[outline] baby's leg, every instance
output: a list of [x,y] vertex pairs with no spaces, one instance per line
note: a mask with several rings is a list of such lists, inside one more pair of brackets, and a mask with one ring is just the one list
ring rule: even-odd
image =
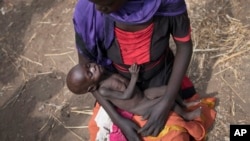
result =
[[186,102],[182,99],[180,95],[178,95],[176,99],[176,101],[181,107],[186,108],[193,106],[194,106],[200,103],[200,100],[190,102]]
[[198,108],[193,111],[189,112],[188,112],[182,109],[184,108],[180,107],[180,105],[176,104],[175,103],[173,111],[180,115],[184,119],[189,121],[194,119],[195,118],[200,116],[201,112],[201,107]]

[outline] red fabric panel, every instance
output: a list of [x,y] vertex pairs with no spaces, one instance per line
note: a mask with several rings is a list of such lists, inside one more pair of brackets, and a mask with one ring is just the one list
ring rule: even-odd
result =
[[191,87],[193,87],[193,84],[187,76],[184,76],[181,87],[183,89]]
[[150,24],[148,27],[142,30],[134,32],[130,32],[124,31],[118,28],[115,28],[115,32],[120,48],[121,55],[123,60],[123,63],[127,65],[131,65],[135,63],[140,64],[146,63],[150,61],[150,52],[151,38],[153,31],[153,24]]

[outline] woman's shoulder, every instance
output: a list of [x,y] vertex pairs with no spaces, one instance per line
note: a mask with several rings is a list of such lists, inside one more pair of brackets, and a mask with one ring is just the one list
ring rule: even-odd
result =
[[98,28],[98,26],[102,27],[103,23],[103,21],[104,15],[102,13],[95,9],[95,5],[88,0],[79,0],[76,5],[75,8],[73,15],[73,20],[75,27],[85,27],[87,29],[91,29],[94,23]]
[[187,9],[186,5],[185,0],[161,0],[161,4],[158,10],[155,15],[173,16],[176,16],[181,14],[187,11]]

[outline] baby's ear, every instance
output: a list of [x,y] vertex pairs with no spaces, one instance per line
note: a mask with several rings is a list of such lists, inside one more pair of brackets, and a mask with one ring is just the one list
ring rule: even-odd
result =
[[89,86],[87,90],[88,92],[95,91],[97,88],[97,86],[93,84],[94,85]]

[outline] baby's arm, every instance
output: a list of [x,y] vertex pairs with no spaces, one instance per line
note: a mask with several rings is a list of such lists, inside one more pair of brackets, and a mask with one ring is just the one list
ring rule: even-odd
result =
[[139,70],[140,68],[136,65],[138,64],[133,64],[129,69],[130,75],[131,73],[131,78],[128,86],[124,92],[124,94],[123,94],[125,99],[129,99],[133,97],[131,96],[133,96],[136,85],[136,83],[138,79],[139,74]]
[[138,79],[139,67],[135,64],[133,64],[129,69],[129,70],[131,74],[131,78],[128,86],[125,90],[124,92],[114,90],[114,89],[111,88],[113,87],[100,87],[99,90],[98,90],[101,95],[109,98],[114,98],[123,100],[130,99],[133,95],[136,85],[137,79]]

